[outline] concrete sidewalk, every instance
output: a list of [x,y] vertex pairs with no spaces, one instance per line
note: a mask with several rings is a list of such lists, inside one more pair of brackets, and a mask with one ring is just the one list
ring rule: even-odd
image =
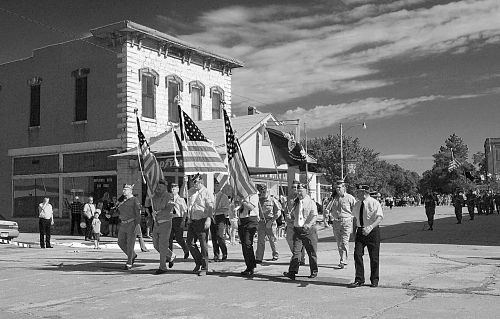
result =
[[[269,260],[271,256],[269,246],[265,247],[267,261],[258,267],[254,278],[241,277],[238,273],[245,268],[239,245],[229,246],[229,261],[222,263],[210,263],[211,272],[205,277],[198,277],[191,272],[194,266],[193,260],[178,260],[167,274],[156,276],[152,274],[158,266],[159,255],[155,252],[143,253],[138,250],[139,257],[133,270],[128,272],[120,270],[125,261],[124,253],[116,249],[105,249],[98,251],[88,248],[75,249],[66,244],[75,240],[70,236],[54,236],[55,249],[22,248],[11,245],[0,245],[0,283],[5,294],[0,300],[0,318],[88,318],[244,318],[427,318],[497,318],[500,311],[499,271],[500,267],[500,215],[478,216],[473,222],[464,217],[462,225],[456,225],[452,207],[438,207],[434,231],[425,231],[425,215],[422,207],[406,207],[386,211],[382,231],[380,287],[376,288],[364,287],[347,290],[346,285],[354,279],[354,268],[352,262],[344,269],[337,269],[338,255],[331,229],[320,229],[318,250],[319,276],[314,279],[308,279],[309,267],[302,267],[296,281],[291,281],[281,275],[287,270],[290,254],[285,240],[277,241],[281,259],[274,262]],[[367,253],[365,259],[366,271],[369,272]],[[37,234],[31,234],[31,240],[37,241]],[[23,233],[19,240],[28,239]]]

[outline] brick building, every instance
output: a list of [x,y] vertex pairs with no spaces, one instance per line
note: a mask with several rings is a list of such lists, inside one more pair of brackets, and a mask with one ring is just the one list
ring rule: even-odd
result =
[[0,65],[0,131],[4,139],[0,145],[0,200],[5,208],[2,214],[16,219],[37,217],[36,206],[45,196],[50,197],[57,217],[67,218],[69,203],[75,195],[101,197],[107,193],[115,196],[118,184],[138,182],[137,166],[128,159],[113,160],[108,156],[130,150],[137,145],[136,109],[146,138],[164,133],[171,123],[179,121],[173,97],[180,95],[181,107],[196,120],[210,120],[221,116],[221,100],[225,101],[227,111],[231,111],[231,71],[243,65],[235,59],[208,51],[171,36],[130,21],[123,21],[91,30],[91,36],[85,38],[52,45],[34,50],[32,57]]

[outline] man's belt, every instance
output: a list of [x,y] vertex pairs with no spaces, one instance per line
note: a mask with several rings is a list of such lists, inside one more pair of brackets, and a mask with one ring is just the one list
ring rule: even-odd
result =
[[172,220],[169,219],[165,220],[157,220],[157,223],[160,224],[171,221]]
[[131,218],[133,219],[129,219],[124,221],[122,219],[121,223],[124,224],[131,223],[129,222],[135,221],[135,218]]
[[332,219],[335,221],[342,221],[344,219],[352,219],[352,217],[339,217],[337,218]]

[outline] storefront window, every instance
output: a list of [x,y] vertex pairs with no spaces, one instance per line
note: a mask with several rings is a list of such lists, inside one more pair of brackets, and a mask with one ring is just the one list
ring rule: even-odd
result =
[[75,196],[79,196],[82,202],[87,202],[89,196],[94,197],[94,204],[103,199],[111,198],[116,195],[117,190],[116,187],[116,176],[89,176],[87,177],[69,177],[63,179],[64,190],[63,195],[63,201],[65,210],[69,210],[69,204],[73,201]]
[[44,197],[49,197],[51,205],[53,206],[54,216],[58,217],[59,209],[59,205],[58,201],[59,193],[59,186],[57,178],[41,178],[39,179],[22,179],[14,180],[14,217],[38,217],[38,204],[42,202]]

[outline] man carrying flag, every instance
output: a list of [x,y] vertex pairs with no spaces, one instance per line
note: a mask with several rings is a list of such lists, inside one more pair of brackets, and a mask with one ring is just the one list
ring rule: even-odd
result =
[[242,247],[242,252],[245,260],[246,268],[241,274],[245,276],[253,276],[256,265],[256,260],[253,245],[253,240],[258,227],[259,215],[259,199],[257,194],[257,190],[249,175],[248,168],[245,161],[237,140],[235,136],[226,110],[223,110],[224,116],[228,164],[229,172],[229,181],[241,203],[241,207],[238,213],[239,223],[238,231]]

